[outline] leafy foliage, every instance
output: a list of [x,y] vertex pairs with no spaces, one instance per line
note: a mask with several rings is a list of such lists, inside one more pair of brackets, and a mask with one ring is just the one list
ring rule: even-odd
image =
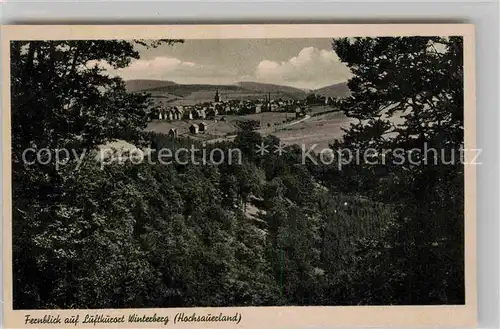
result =
[[[360,241],[358,267],[355,272],[357,287],[356,298],[364,303],[387,304],[459,304],[464,302],[464,227],[464,167],[458,155],[463,144],[463,77],[462,38],[403,37],[399,38],[359,38],[334,40],[334,49],[355,75],[348,83],[353,95],[339,104],[346,114],[360,120],[347,129],[343,140],[334,142],[332,148],[347,148],[364,152],[370,148],[378,150],[413,150],[402,163],[391,151],[382,159],[380,153],[374,156],[378,163],[372,166],[373,157],[351,164],[340,173],[332,173],[332,184],[343,187],[344,192],[361,188],[371,199],[395,206],[396,217],[387,224],[381,237]],[[405,120],[398,124],[391,119],[398,110]]]

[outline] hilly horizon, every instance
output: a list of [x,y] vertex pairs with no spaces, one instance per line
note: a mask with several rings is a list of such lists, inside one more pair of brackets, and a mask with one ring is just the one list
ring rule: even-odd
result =
[[141,79],[125,80],[127,91],[132,92],[148,92],[158,101],[175,105],[184,105],[213,100],[216,91],[218,90],[222,99],[259,99],[271,94],[271,98],[293,99],[297,100],[305,98],[306,95],[311,92],[319,94],[323,96],[338,98],[349,96],[350,92],[346,82],[339,83],[308,91],[301,89],[289,86],[248,81],[244,81],[233,84],[225,84],[221,85],[209,84],[182,84],[167,80]]
[[132,92],[136,92],[144,90],[156,88],[165,86],[170,85],[174,85],[178,83],[174,83],[176,82],[166,80],[144,79],[134,79],[130,80],[126,80],[125,83],[127,91]]
[[313,92],[322,96],[328,97],[339,98],[343,98],[348,97],[352,94],[347,84],[347,82],[341,82],[334,84],[330,85],[314,90]]

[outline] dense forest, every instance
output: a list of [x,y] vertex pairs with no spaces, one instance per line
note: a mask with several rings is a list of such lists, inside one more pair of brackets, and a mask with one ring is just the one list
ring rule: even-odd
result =
[[[124,67],[139,56],[133,44],[154,47],[164,42],[173,46],[182,40],[136,41],[20,41],[11,43],[13,228],[14,309],[212,306],[464,304],[463,206],[464,202],[463,164],[423,161],[419,164],[397,163],[389,156],[375,165],[367,161],[347,163],[340,169],[334,164],[303,162],[300,146],[290,146],[285,154],[256,154],[253,147],[258,144],[279,145],[275,136],[262,136],[249,127],[242,126],[235,140],[209,145],[224,150],[239,148],[242,152],[242,164],[165,164],[150,162],[101,165],[93,152],[69,159],[63,167],[49,161],[26,161],[25,149],[72,149],[76,155],[116,139],[153,148],[152,158],[160,148],[178,149],[193,144],[190,139],[143,132],[151,105],[147,95],[127,93],[122,79],[108,76],[96,63],[103,61],[116,68]],[[426,144],[452,153],[463,145],[463,74],[461,38],[393,37],[333,39],[332,47],[354,75],[348,83],[352,96],[335,104],[348,115],[360,120],[346,131],[343,140],[332,141],[331,149],[423,149]],[[405,124],[395,127],[388,118],[397,110],[405,112]],[[249,215],[248,207],[259,208],[258,214]],[[438,152],[432,160],[438,160],[445,155]]]

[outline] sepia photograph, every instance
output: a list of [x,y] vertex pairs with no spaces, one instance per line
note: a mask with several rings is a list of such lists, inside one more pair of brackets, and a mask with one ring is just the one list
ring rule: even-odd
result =
[[[190,38],[166,32],[164,38],[137,38],[131,35],[116,38],[20,39],[9,41],[10,105],[9,113],[11,202],[11,294],[13,310],[188,309],[174,319],[179,322],[197,320],[190,308],[341,306],[466,306],[466,168],[480,162],[480,152],[465,143],[465,90],[464,35],[436,32],[436,34],[381,35],[301,36],[216,37]],[[241,321],[241,314],[229,311],[223,314],[215,310],[202,321]],[[22,323],[41,323],[23,315]],[[105,316],[88,321],[106,324]],[[128,322],[142,322],[127,315]]]

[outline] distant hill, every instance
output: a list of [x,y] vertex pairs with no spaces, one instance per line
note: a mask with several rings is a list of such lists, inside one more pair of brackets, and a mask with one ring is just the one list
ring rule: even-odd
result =
[[156,88],[172,85],[176,85],[176,83],[171,81],[156,80],[138,79],[136,80],[128,80],[125,82],[127,91],[132,92],[144,91],[145,90]]
[[306,94],[303,90],[291,87],[285,86],[252,82],[240,82],[236,84],[226,85],[196,84],[178,84],[172,81],[150,80],[130,80],[126,82],[128,92],[145,92],[150,93],[156,102],[173,105],[184,105],[212,101],[218,89],[220,97],[224,100],[239,99],[261,99],[267,97],[270,92],[272,99],[282,98],[283,99],[303,99]]
[[306,93],[304,90],[288,86],[279,85],[262,83],[252,82],[240,82],[236,85],[238,85],[245,89],[260,92],[267,93],[271,93],[276,95],[295,96],[302,98],[306,97]]
[[327,86],[314,90],[313,93],[321,95],[321,96],[337,98],[344,98],[350,96],[351,93],[348,86],[347,87],[347,82],[341,82],[343,83],[339,83]]

